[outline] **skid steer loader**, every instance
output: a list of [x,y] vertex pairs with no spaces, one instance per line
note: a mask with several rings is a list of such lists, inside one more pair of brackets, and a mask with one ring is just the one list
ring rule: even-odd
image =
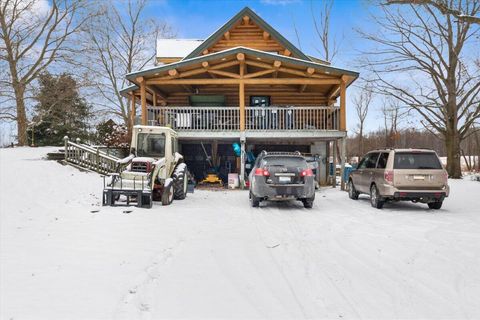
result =
[[161,201],[162,205],[169,205],[175,199],[184,199],[187,195],[188,178],[187,167],[183,160],[183,156],[178,153],[177,133],[169,127],[149,126],[138,126],[132,128],[131,155],[121,160],[122,164],[129,164],[124,171],[112,174],[104,178],[103,205],[115,206],[119,201],[121,196],[126,197],[126,206],[135,203],[137,207],[152,208],[152,200]]

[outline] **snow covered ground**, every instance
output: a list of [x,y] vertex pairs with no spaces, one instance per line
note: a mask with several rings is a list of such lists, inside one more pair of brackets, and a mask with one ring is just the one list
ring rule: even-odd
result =
[[468,319],[480,318],[480,183],[467,180],[451,182],[451,194],[440,211],[429,211],[426,205],[409,203],[387,204],[383,210],[373,209],[365,196],[358,201],[349,200],[346,193],[331,188],[318,191],[314,209],[304,209],[300,203],[274,203],[262,208],[249,208],[247,191],[198,191],[168,207],[157,205],[150,209],[100,207],[102,181],[100,176],[41,159],[49,148],[0,149],[0,319],[142,319],[175,318],[392,318]]

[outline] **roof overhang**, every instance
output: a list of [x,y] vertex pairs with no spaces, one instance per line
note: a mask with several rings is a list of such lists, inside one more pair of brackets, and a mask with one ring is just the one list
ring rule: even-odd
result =
[[339,68],[333,66],[315,62],[276,54],[243,47],[236,47],[231,49],[183,60],[178,62],[160,66],[127,74],[126,78],[133,83],[138,84],[137,77],[152,78],[156,77],[169,70],[179,68],[200,64],[205,61],[207,62],[224,58],[241,53],[258,58],[263,59],[277,60],[285,63],[308,68],[309,67],[314,68],[317,72],[333,76],[340,76],[344,75],[349,77],[351,79],[347,82],[347,86],[354,81],[359,75],[359,73],[355,71]]

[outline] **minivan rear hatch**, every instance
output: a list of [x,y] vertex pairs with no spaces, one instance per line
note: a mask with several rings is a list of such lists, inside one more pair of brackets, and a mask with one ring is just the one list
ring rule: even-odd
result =
[[394,168],[394,184],[398,189],[425,190],[439,190],[443,188],[446,183],[446,174],[438,157],[435,152],[421,152],[410,151],[406,152],[395,152],[393,170]]

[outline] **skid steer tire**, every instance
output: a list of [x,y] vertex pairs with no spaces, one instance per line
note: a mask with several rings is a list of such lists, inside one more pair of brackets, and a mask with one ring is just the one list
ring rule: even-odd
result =
[[175,200],[182,200],[186,198],[187,194],[188,181],[187,168],[185,163],[180,163],[175,169],[173,174],[172,177],[173,179],[174,197]]

